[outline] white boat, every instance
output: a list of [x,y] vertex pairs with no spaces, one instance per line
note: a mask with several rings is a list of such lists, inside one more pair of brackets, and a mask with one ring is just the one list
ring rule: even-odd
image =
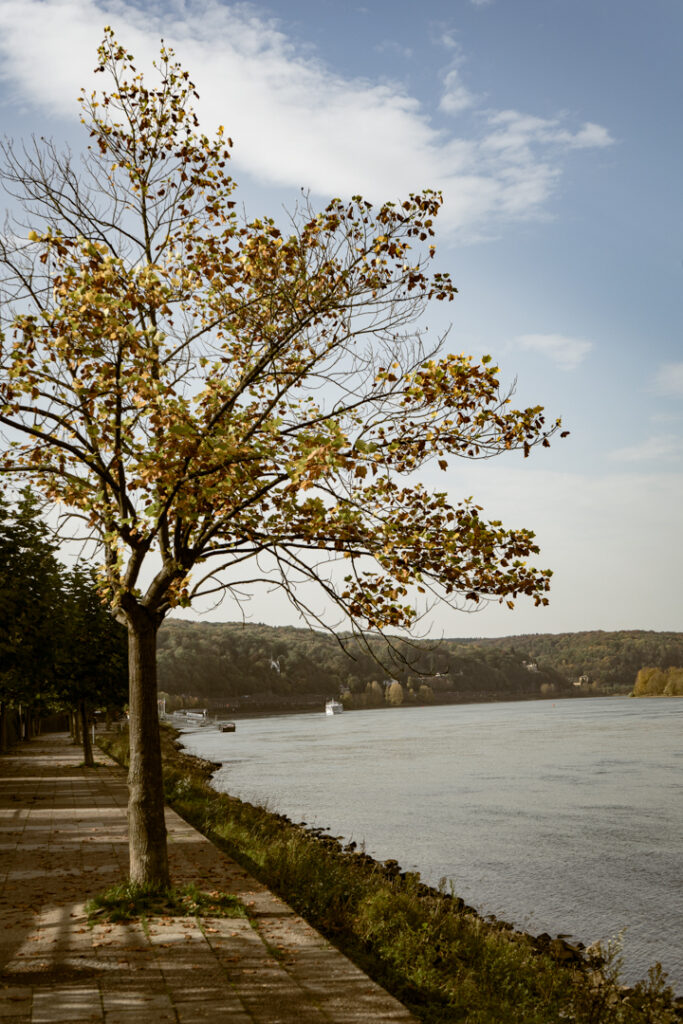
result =
[[344,709],[342,703],[336,700],[330,700],[326,702],[325,709],[325,713],[328,715],[334,715],[341,714]]

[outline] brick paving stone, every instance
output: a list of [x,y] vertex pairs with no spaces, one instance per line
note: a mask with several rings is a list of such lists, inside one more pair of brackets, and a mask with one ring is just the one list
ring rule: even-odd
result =
[[102,767],[88,770],[81,766],[82,753],[63,736],[45,736],[21,745],[0,760],[0,1024],[298,1024],[414,1024],[415,1019],[278,898],[169,809],[166,813],[171,873],[178,886],[190,882],[236,895],[248,908],[250,919],[152,918],[144,928],[140,922],[112,924],[100,920],[89,928],[84,911],[85,901],[127,874],[126,774],[103,753],[96,754]]

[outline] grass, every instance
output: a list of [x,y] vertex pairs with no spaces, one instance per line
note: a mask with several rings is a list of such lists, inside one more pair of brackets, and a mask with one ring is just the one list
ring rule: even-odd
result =
[[[280,896],[427,1024],[502,1024],[672,1024],[679,1019],[672,994],[659,967],[653,968],[647,978],[629,990],[620,984],[618,944],[590,950],[574,963],[559,962],[563,944],[543,943],[499,921],[484,919],[452,894],[424,886],[417,873],[402,872],[394,860],[380,864],[351,845],[344,847],[334,838],[295,824],[285,817],[213,790],[207,782],[216,766],[179,751],[173,729],[162,728],[166,797],[176,811]],[[127,736],[117,734],[101,744],[122,763],[127,763]]]
[[161,893],[149,890],[142,886],[127,881],[114,886],[90,900],[85,907],[89,923],[99,920],[118,922],[155,916],[192,917],[246,917],[246,910],[236,897],[215,891],[203,892],[192,884],[180,889],[170,889]]

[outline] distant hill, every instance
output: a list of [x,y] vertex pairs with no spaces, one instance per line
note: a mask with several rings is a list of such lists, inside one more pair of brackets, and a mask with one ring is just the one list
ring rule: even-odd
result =
[[297,706],[349,690],[358,704],[371,681],[400,680],[407,699],[412,699],[423,683],[429,686],[436,701],[489,699],[631,691],[638,671],[644,665],[683,665],[683,634],[636,631],[525,635],[491,639],[449,639],[410,643],[397,638],[390,643],[376,638],[341,637],[344,646],[331,634],[290,627],[273,627],[261,624],[193,622],[168,620],[161,629],[159,639],[159,686],[169,694],[192,695],[219,703]]
[[638,671],[644,666],[651,665],[666,668],[683,664],[683,633],[633,630],[609,632],[600,631],[554,634],[536,634],[481,640],[476,642],[482,646],[523,652],[526,656],[550,665],[565,677],[573,681],[586,674],[600,689],[617,692],[631,692]]

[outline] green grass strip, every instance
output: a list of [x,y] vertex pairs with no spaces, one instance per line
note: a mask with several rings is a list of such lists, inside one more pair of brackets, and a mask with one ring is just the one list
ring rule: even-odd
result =
[[193,883],[180,889],[172,888],[160,893],[127,881],[113,886],[86,903],[85,909],[90,924],[100,920],[118,922],[155,916],[236,918],[246,916],[245,908],[235,896],[216,891],[202,892]]

